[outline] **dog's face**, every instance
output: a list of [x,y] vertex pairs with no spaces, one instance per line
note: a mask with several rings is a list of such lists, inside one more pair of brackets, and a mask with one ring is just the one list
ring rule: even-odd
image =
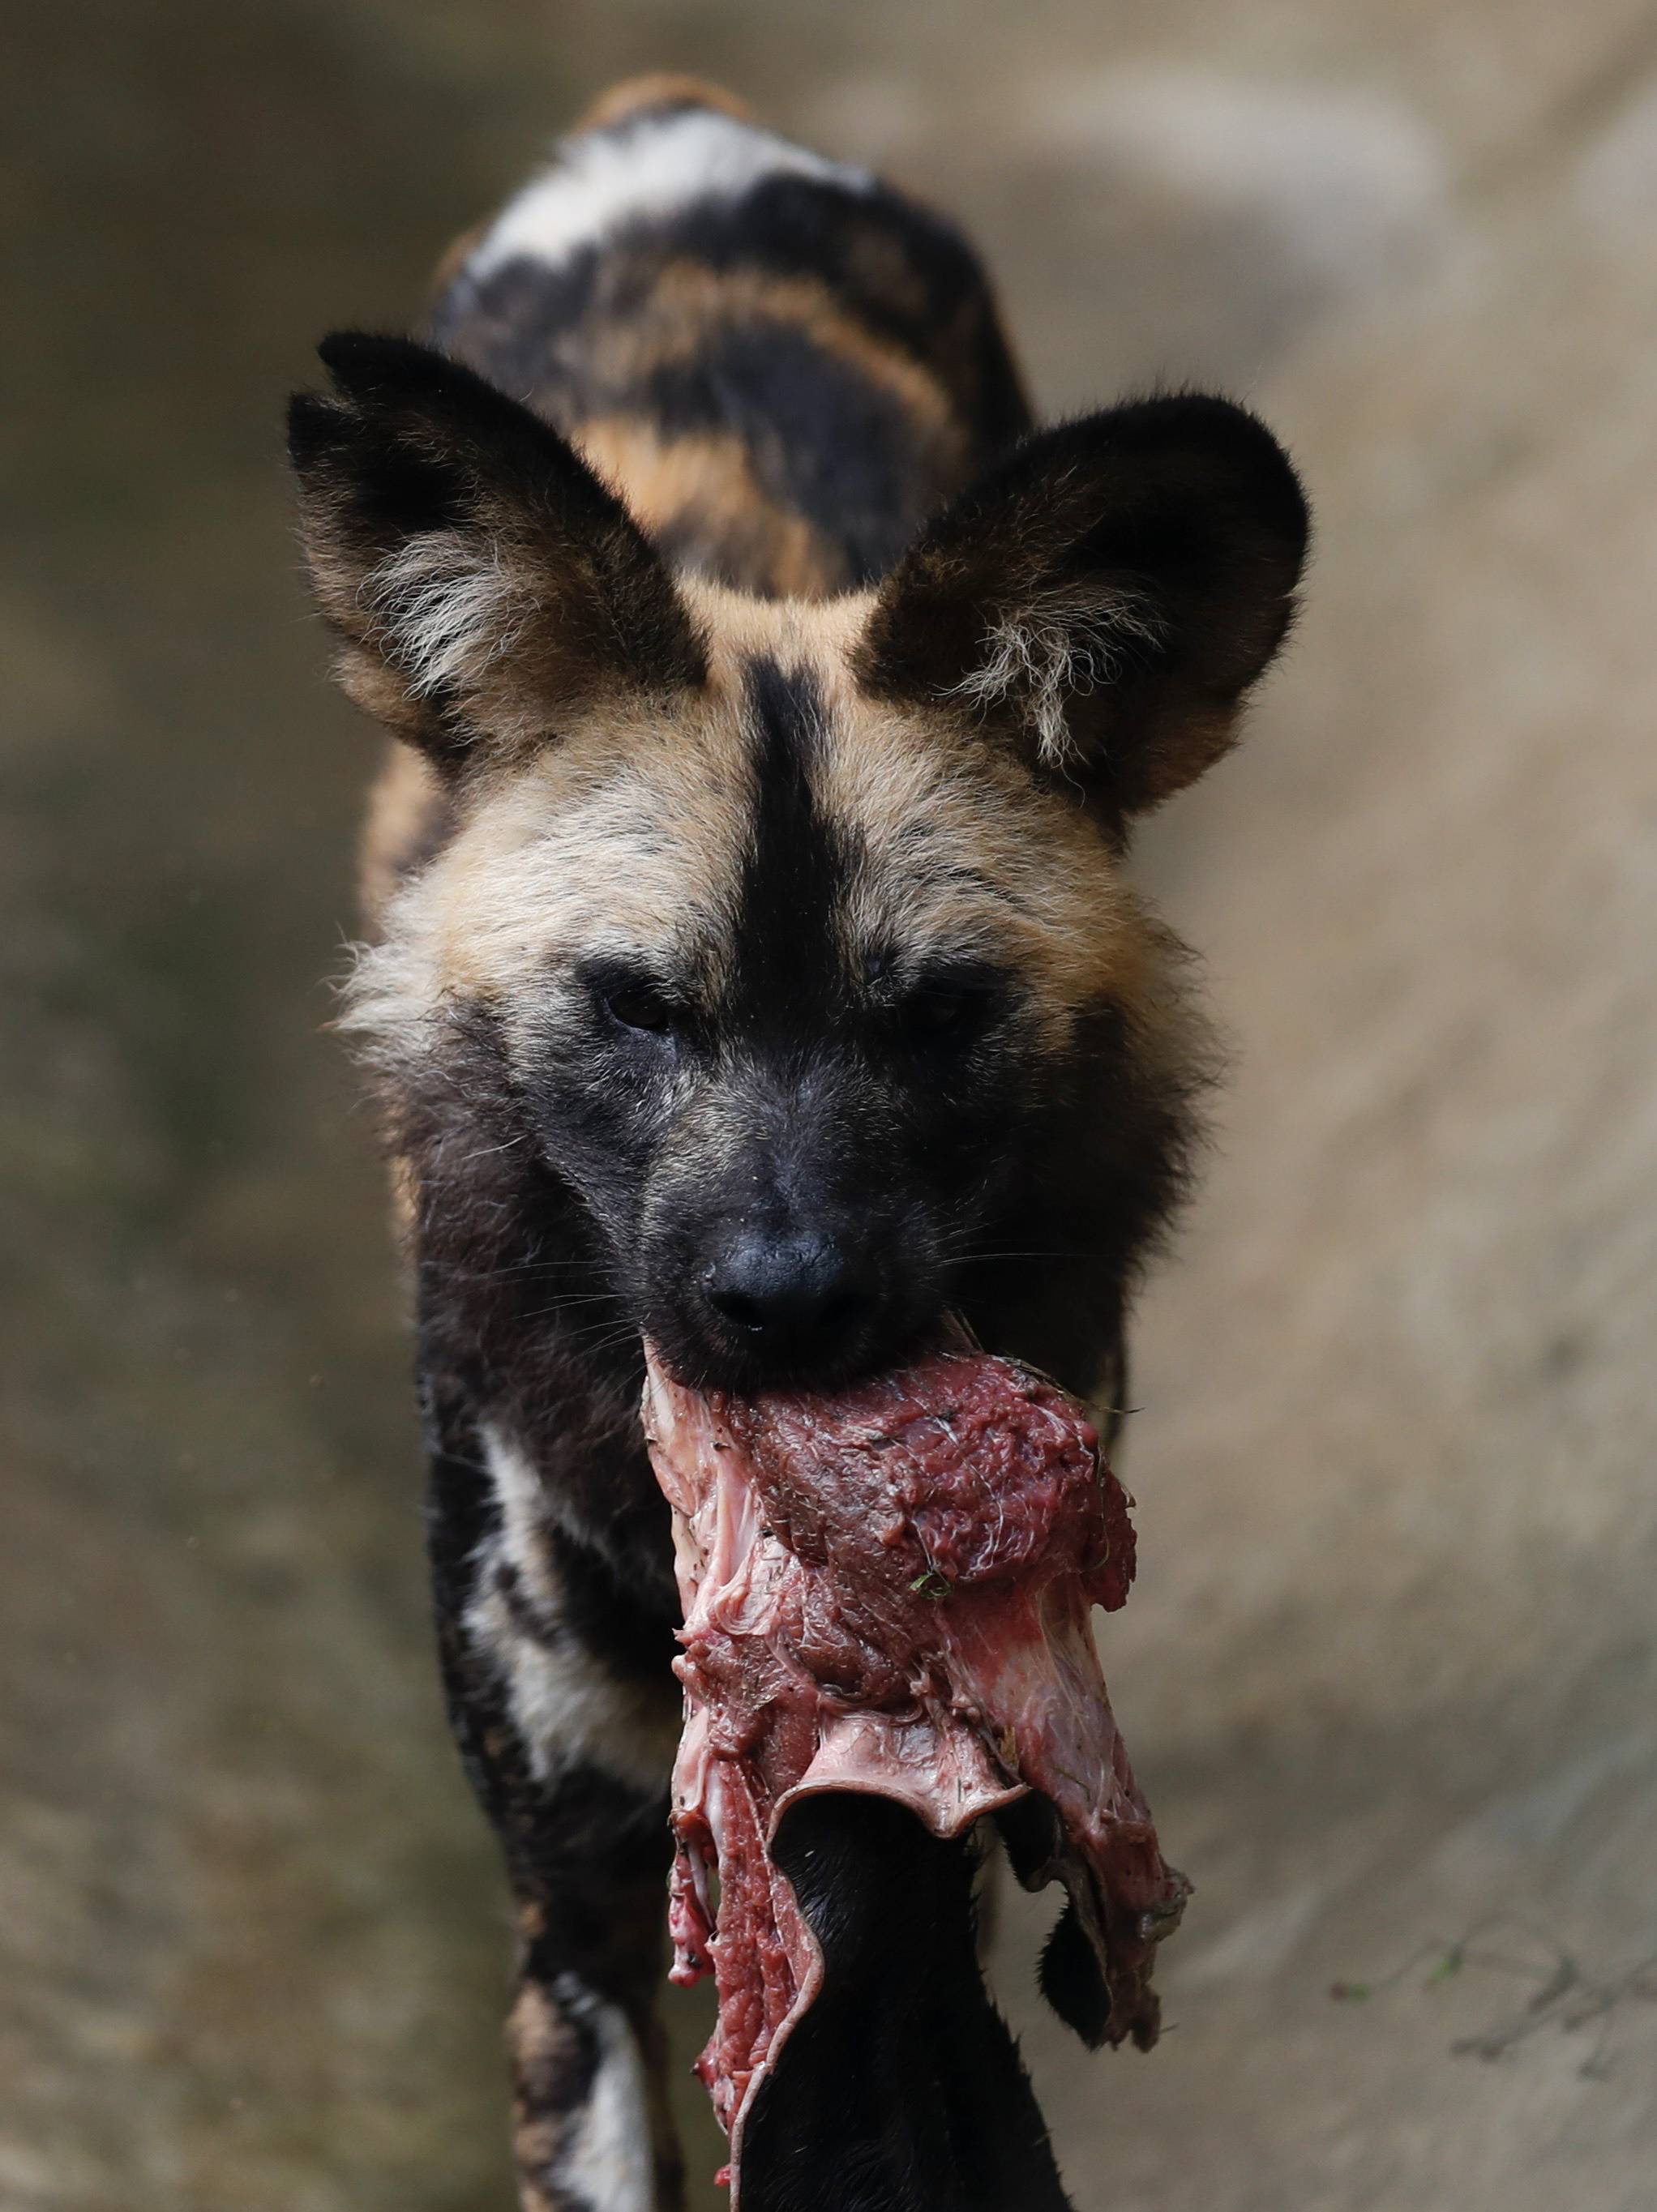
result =
[[685,1379],[728,1384],[839,1371],[887,1352],[936,1313],[959,1261],[1022,1233],[1000,1218],[1026,1136],[1076,1055],[1115,1038],[1119,1011],[1146,997],[1156,956],[1097,827],[1003,753],[866,696],[850,666],[869,605],[792,611],[698,595],[709,644],[706,680],[678,698],[576,723],[474,793],[448,846],[399,900],[395,957],[427,994],[493,1009],[514,1076],[546,1156],[586,1198],[638,1320]]
[[687,1382],[729,1387],[838,1376],[892,1354],[932,1321],[983,1259],[1081,1243],[1095,1207],[1156,1209],[1177,1171],[1190,1048],[1173,1014],[1167,944],[1120,877],[1124,826],[1225,749],[1240,697],[1282,639],[1304,540],[1304,512],[1288,465],[1252,419],[1212,401],[1152,401],[1037,439],[932,526],[879,590],[826,603],[757,601],[669,574],[613,498],[551,430],[464,373],[415,348],[357,340],[332,349],[338,397],[299,403],[294,432],[308,550],[324,608],[345,638],[347,686],[434,762],[450,788],[454,832],[398,896],[364,988],[383,1044],[435,1054],[457,1014],[492,1025],[532,1143],[588,1207],[631,1315]]

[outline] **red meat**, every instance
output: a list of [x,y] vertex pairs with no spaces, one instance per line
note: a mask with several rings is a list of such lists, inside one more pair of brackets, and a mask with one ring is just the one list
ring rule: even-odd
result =
[[687,1719],[674,1773],[673,1978],[716,1978],[719,2022],[698,2065],[739,2164],[742,2123],[759,2080],[816,1993],[822,1959],[769,1846],[786,1808],[806,1793],[859,1790],[899,1800],[941,1838],[1034,1791],[1051,1802],[1057,1844],[1047,1864],[1021,1870],[1032,1887],[1062,1881],[1100,1965],[1110,1998],[1107,2039],[1150,2045],[1159,2020],[1149,1978],[1155,1942],[1178,1922],[1187,1885],[1165,1864],[1110,1710],[1092,1634],[1091,1610],[1123,1605],[1135,1570],[1128,1502],[1081,1407],[1042,1375],[1004,1359],[953,1348],[836,1394],[774,1393],[751,1399],[686,1391],[651,1364],[644,1410],[655,1469],[674,1513]]

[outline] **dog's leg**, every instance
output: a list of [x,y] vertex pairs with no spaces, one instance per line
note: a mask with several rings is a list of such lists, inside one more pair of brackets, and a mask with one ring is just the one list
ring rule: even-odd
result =
[[677,2212],[683,2201],[682,2168],[667,2116],[657,2000],[663,1977],[669,1767],[679,1717],[670,1617],[637,1604],[601,1558],[562,1528],[535,1468],[509,1433],[448,1413],[434,1437],[429,1536],[439,1634],[450,1715],[472,1781],[501,1839],[517,1905],[518,1983],[509,2020],[521,2202],[525,2212]]
[[[512,2077],[515,2156],[522,2212],[683,2212],[683,2169],[667,2105],[664,2038],[655,2005],[661,1981],[661,1869],[655,1853],[643,1881],[631,1883],[599,1853],[582,1851],[579,1872],[568,1863],[552,1874],[546,1895],[563,1898],[562,1906],[520,1899],[521,1942],[516,1990],[506,2027]],[[641,1903],[647,1908],[647,1925],[627,1929]],[[606,1929],[600,1945],[592,1940],[600,1925]]]
[[793,1806],[780,1827],[774,1851],[824,1952],[823,1986],[768,2074],[744,2128],[742,2201],[763,2212],[1070,2212],[1033,2089],[1013,2039],[987,1993],[975,1954],[972,1912],[973,1847],[932,1837],[904,1806],[851,1794],[809,1797]]

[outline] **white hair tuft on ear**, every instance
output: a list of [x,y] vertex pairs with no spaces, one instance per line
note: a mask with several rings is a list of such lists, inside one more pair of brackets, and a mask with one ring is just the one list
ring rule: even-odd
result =
[[367,574],[358,595],[370,606],[416,696],[427,696],[447,687],[477,681],[487,667],[516,644],[534,607],[524,577],[506,561],[497,543],[451,531],[418,534]]
[[1075,590],[1045,594],[993,623],[983,637],[983,660],[953,687],[953,694],[981,711],[1024,696],[1041,762],[1055,770],[1065,769],[1077,752],[1066,718],[1067,702],[1118,680],[1132,646],[1157,647],[1167,631],[1148,600],[1132,592]]

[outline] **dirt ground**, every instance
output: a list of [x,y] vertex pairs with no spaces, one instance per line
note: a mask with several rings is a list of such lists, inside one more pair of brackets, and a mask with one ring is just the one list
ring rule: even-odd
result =
[[1296,452],[1319,512],[1319,549],[1301,635],[1238,759],[1155,825],[1142,868],[1206,958],[1237,1061],[1203,1201],[1145,1310],[1130,1478],[1140,1500],[1142,1583],[1106,1655],[1139,1769],[1197,1898],[1164,1967],[1172,2033],[1153,2057],[1085,2057],[1034,2004],[1030,1913],[1010,1911],[996,1964],[1085,2212],[1649,2212],[1656,2199],[1657,1887],[1657,13],[1630,0],[1251,0],[1228,9],[1186,0],[813,1],[271,0],[257,9],[182,0],[31,0],[9,13],[0,92],[9,159],[0,777],[5,1449],[0,1581],[0,2207],[23,2212],[466,2212],[507,2204],[497,2044],[504,1922],[490,1851],[442,1735],[428,1650],[406,1352],[370,1140],[325,1023],[350,915],[349,846],[371,746],[326,687],[289,537],[276,425],[280,398],[330,323],[407,321],[432,258],[603,81],[663,63],[727,77],[787,128],[874,161],[961,213],[987,246],[1044,402],[1056,410],[1153,380],[1218,380],[1258,404]]

